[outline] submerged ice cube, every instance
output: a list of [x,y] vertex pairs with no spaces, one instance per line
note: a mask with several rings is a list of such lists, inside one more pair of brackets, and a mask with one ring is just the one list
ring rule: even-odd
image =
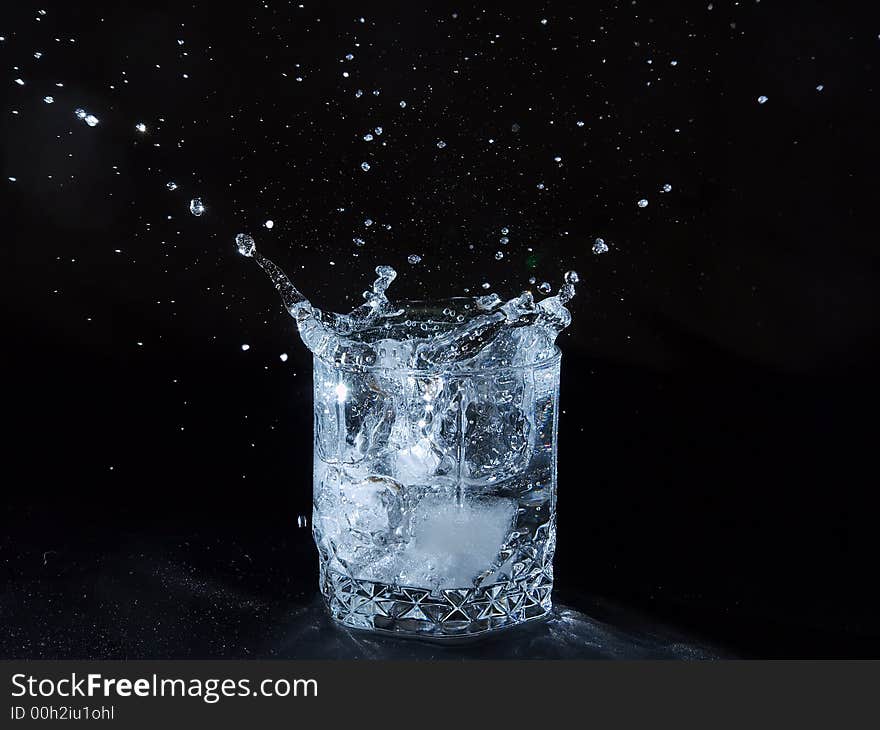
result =
[[411,537],[407,549],[399,558],[396,567],[400,584],[443,589],[469,587],[477,577],[496,561],[513,524],[516,508],[513,501],[501,498],[492,500],[467,502],[460,505],[440,494],[432,494],[422,499],[412,514]]

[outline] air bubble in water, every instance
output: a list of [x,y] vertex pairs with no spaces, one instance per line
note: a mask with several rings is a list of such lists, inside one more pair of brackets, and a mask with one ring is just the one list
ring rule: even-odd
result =
[[648,200],[646,199],[641,199],[637,201],[637,206],[640,208],[644,208],[648,206]]
[[235,238],[236,248],[239,254],[251,258],[256,250],[254,239],[249,234],[238,233]]
[[370,170],[370,166],[368,162],[367,163],[366,161],[361,163],[361,169],[366,172]]
[[597,255],[600,255],[608,252],[609,248],[608,246],[602,238],[596,238],[594,243],[592,247],[592,252]]
[[410,254],[407,259],[411,265],[415,265],[419,263],[422,259],[421,255],[414,254]]
[[202,198],[193,198],[190,202],[190,211],[194,216],[198,217],[202,215],[205,211],[205,207],[201,199]]

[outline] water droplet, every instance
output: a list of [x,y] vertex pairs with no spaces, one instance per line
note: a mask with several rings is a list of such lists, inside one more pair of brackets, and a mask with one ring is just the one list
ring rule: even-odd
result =
[[270,219],[264,222],[264,227],[268,229],[272,229],[274,226],[274,221]]
[[576,126],[581,127],[585,126],[585,122],[580,120],[579,119],[576,123]]
[[87,113],[84,109],[80,108],[76,108],[74,112],[75,116],[80,120],[84,120],[87,115]]
[[370,170],[370,164],[366,162],[362,162],[360,167],[365,172]]
[[368,218],[364,220],[364,225],[367,227],[369,227],[373,225],[373,220],[369,218]]
[[200,198],[193,198],[190,202],[190,211],[194,216],[198,217],[202,215],[205,211],[205,206]]
[[399,102],[400,108],[405,108],[407,105],[405,101],[402,100]]
[[490,287],[491,286],[489,282],[485,282],[481,284],[481,286],[484,290],[488,290]]
[[356,98],[360,98],[363,94],[363,91],[359,89],[357,91],[356,89],[355,96]]
[[241,347],[242,351],[247,351],[250,349],[250,345],[248,344],[242,344]]
[[382,135],[383,131],[383,127],[379,126],[376,126],[374,130],[375,134],[378,136]]
[[355,244],[359,247],[361,247],[365,245],[365,240],[359,237],[356,237],[352,239]]
[[507,245],[509,243],[509,239],[507,236],[503,236],[499,238],[499,242],[503,245]]
[[539,190],[544,190],[545,188],[545,187],[544,183],[538,183],[535,187]]
[[11,182],[16,182],[17,180],[17,178],[13,176],[9,176],[8,179]]
[[543,25],[547,25],[548,21],[547,19],[541,19],[540,23]]
[[283,362],[286,362],[288,359],[288,357],[287,353],[283,353],[279,355],[279,359]]
[[419,263],[422,259],[421,255],[414,254],[410,254],[407,259],[411,265],[415,265]]
[[592,252],[597,255],[600,255],[608,252],[609,248],[608,246],[602,238],[596,238],[594,243],[592,247]]
[[662,186],[661,190],[664,194],[665,193],[671,192],[672,188],[671,184],[667,183]]
[[548,294],[552,291],[552,287],[549,283],[545,281],[538,285],[538,289],[541,293]]
[[504,258],[504,254],[501,250],[497,251],[496,250],[495,257],[496,260],[500,260]]
[[637,201],[637,206],[640,208],[644,208],[648,206],[648,200],[646,199],[641,199]]
[[363,140],[369,142],[373,140],[374,138],[372,134],[368,133],[363,136]]
[[553,158],[555,162],[559,163],[562,161],[562,157],[560,156],[556,156]]
[[816,91],[820,91],[819,92],[823,91],[824,87],[824,85],[822,84],[820,84],[816,86]]
[[91,127],[95,127],[99,123],[99,119],[92,114],[88,114],[84,120],[87,125]]
[[757,100],[759,104],[763,104],[767,102],[769,97],[762,95],[760,96],[759,96]]
[[536,278],[534,277],[529,277],[528,282],[530,285],[534,285],[536,282]]
[[248,257],[252,257],[256,250],[255,241],[249,234],[243,233],[238,233],[235,238],[236,248],[239,254]]
[[171,181],[170,181],[166,184],[166,188],[170,191],[176,190],[178,186],[175,182]]
[[136,130],[141,133],[145,133],[147,129],[145,124],[143,123],[138,123],[134,126]]
[[15,83],[21,86],[25,86],[25,82],[20,78],[16,78],[18,79],[15,79]]
[[580,280],[579,276],[577,272],[573,270],[569,270],[564,274],[564,279],[567,284],[573,285],[578,284]]
[[39,59],[43,56],[42,52],[34,52],[33,56],[35,59]]
[[441,140],[439,140],[436,144],[436,146],[440,149],[442,149],[446,147],[446,145],[445,141]]
[[54,103],[54,97],[50,96],[46,96],[42,99],[46,104],[50,104]]
[[353,54],[349,53],[345,55],[345,59],[349,61],[353,60],[354,57]]
[[506,236],[509,232],[509,229],[506,227],[502,227],[500,231],[502,235]]

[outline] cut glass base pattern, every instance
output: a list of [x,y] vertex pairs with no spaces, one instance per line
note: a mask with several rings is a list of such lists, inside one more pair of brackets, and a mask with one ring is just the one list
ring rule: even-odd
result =
[[422,588],[389,585],[373,581],[356,579],[321,566],[321,590],[331,616],[335,621],[352,628],[385,631],[435,639],[471,637],[544,617],[552,610],[552,563],[535,567],[519,578],[468,589],[447,589],[432,591]]

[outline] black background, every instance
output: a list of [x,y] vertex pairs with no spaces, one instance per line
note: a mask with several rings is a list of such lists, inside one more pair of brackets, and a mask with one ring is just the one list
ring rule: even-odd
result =
[[[163,611],[120,579],[130,563],[152,574],[176,568],[154,557],[167,555],[190,581],[247,591],[254,575],[264,576],[262,598],[276,603],[313,593],[317,570],[308,532],[296,523],[311,510],[311,362],[267,280],[232,248],[234,234],[247,230],[320,306],[348,310],[381,262],[397,267],[396,296],[476,294],[484,280],[503,296],[575,268],[583,281],[563,337],[557,583],[562,596],[604,597],[749,656],[878,656],[875,530],[877,371],[877,64],[878,24],[820,3],[749,2],[550,4],[520,10],[410,3],[374,7],[269,2],[236,4],[17,4],[2,11],[2,243],[4,471],[0,564],[7,656],[103,656],[242,655],[211,632],[212,612],[194,600],[181,644],[129,642],[109,624],[162,634]],[[79,106],[100,117],[93,129],[74,117]],[[198,195],[208,210],[197,219],[187,206]],[[596,236],[611,246],[603,257],[589,251]],[[370,143],[361,137],[378,125],[384,131]],[[497,243],[502,226],[511,230],[508,246]]]

